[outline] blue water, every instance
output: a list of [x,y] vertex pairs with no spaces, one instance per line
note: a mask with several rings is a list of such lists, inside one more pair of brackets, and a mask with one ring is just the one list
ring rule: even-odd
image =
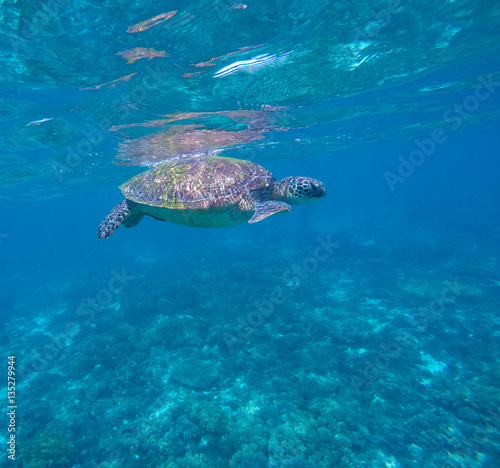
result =
[[[3,360],[1,466],[41,467],[500,467],[499,265],[500,205],[498,149],[500,145],[500,10],[496,1],[321,2],[131,1],[8,0],[0,3],[0,197],[2,220],[0,227],[0,347]],[[140,172],[182,156],[214,155],[250,160],[267,168],[278,180],[289,175],[314,177],[325,183],[327,198],[260,222],[227,229],[199,229],[146,218],[132,230],[121,227],[107,240],[96,239],[96,227],[123,197],[117,187]],[[7,399],[8,356],[14,356],[15,398]]]

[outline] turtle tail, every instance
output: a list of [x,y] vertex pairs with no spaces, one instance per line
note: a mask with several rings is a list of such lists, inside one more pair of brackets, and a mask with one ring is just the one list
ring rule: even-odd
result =
[[132,214],[133,210],[133,202],[127,201],[129,200],[125,200],[114,207],[111,211],[101,223],[97,230],[97,237],[100,239],[104,239],[109,237],[120,225],[126,221],[128,217]]

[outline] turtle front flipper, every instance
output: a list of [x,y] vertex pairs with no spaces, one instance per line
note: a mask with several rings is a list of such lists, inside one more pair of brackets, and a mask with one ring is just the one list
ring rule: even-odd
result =
[[[106,218],[102,221],[97,230],[97,238],[103,239],[108,238],[123,222],[126,227],[134,227],[143,217],[139,214],[133,213],[135,203],[128,200],[125,200],[113,208]],[[131,218],[129,223],[129,218]]]
[[255,203],[255,211],[253,215],[247,223],[255,223],[260,221],[272,215],[277,214],[281,212],[286,212],[290,211],[291,207],[287,204],[283,202],[277,201],[267,201],[265,202]]

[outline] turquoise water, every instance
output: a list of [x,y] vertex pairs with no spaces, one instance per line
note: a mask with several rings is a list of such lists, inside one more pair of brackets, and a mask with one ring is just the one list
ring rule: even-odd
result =
[[[4,0],[0,2],[0,197],[2,220],[0,227],[0,348],[3,361],[1,465],[24,467],[500,467],[499,260],[500,34],[500,5],[495,0],[318,2],[138,1]],[[134,229],[119,228],[108,240],[96,239],[96,227],[123,197],[117,187],[139,172],[184,155],[218,155],[258,162],[279,179],[290,175],[314,177],[324,183],[328,196],[314,204],[292,207],[291,213],[228,229],[199,229],[146,218]],[[8,356],[15,356],[15,399],[7,400]]]

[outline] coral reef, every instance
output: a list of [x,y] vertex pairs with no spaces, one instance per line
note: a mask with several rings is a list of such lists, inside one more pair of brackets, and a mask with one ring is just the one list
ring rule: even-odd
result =
[[46,432],[41,430],[36,433],[32,440],[22,446],[20,457],[25,467],[30,468],[35,468],[70,467],[72,455],[74,455],[75,447],[65,434],[59,433]]
[[[32,372],[22,372],[34,396],[23,419],[20,456],[26,468],[89,466],[90,460],[98,467],[128,466],[248,468],[430,466],[494,467],[500,451],[496,435],[500,394],[498,385],[497,340],[488,340],[488,350],[483,350],[484,341],[472,336],[470,345],[463,343],[470,327],[486,336],[486,330],[499,325],[490,312],[496,303],[486,301],[481,307],[476,300],[478,291],[446,304],[446,314],[423,315],[431,294],[438,290],[439,281],[412,280],[392,252],[385,253],[373,246],[361,247],[349,243],[334,262],[326,264],[299,288],[283,284],[282,275],[304,252],[302,247],[291,244],[288,251],[277,256],[281,245],[269,237],[266,268],[254,275],[245,268],[252,262],[234,241],[222,243],[220,248],[235,261],[227,268],[219,266],[219,254],[194,246],[181,271],[169,272],[158,262],[146,262],[147,274],[123,292],[89,324],[81,324],[80,332],[46,362],[32,360]],[[22,349],[42,349],[55,343],[48,329],[63,330],[75,310],[35,319],[41,325],[30,333],[19,319],[10,326]],[[274,304],[272,314],[257,308],[271,297],[268,281],[275,281],[286,296],[284,304]],[[200,271],[196,258],[202,258],[212,267]],[[226,332],[235,337],[230,346],[223,338]],[[378,265],[374,274],[375,262],[386,262],[386,272]],[[239,288],[232,287],[234,277],[242,280]],[[71,298],[71,286],[66,284],[65,295]],[[236,317],[232,304],[242,305]],[[493,273],[489,268],[482,273],[489,279]],[[19,355],[29,364],[28,352]]]

